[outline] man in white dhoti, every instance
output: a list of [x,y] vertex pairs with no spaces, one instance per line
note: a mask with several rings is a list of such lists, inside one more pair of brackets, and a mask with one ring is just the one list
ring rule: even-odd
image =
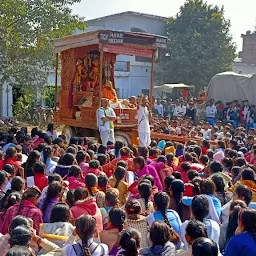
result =
[[107,146],[107,144],[109,141],[114,143],[115,142],[114,131],[114,122],[116,118],[116,115],[113,109],[109,107],[109,100],[104,98],[101,101],[102,108],[101,106],[97,111],[97,123],[100,134],[102,145]]
[[149,146],[151,142],[150,133],[150,126],[149,122],[152,114],[151,113],[149,105],[145,97],[143,97],[139,103],[138,106],[137,114],[138,116],[138,124],[139,142],[140,146],[144,146],[148,147]]

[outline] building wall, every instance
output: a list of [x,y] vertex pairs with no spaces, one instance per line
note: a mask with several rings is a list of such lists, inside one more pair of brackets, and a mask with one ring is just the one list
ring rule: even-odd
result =
[[166,27],[164,19],[163,19],[148,17],[141,15],[134,15],[131,13],[126,13],[128,14],[123,14],[119,16],[115,16],[103,18],[96,20],[87,21],[87,25],[86,32],[102,29],[120,30],[125,31],[131,31],[131,28],[137,28],[142,30],[148,33],[161,35],[165,35],[165,27]]
[[[115,82],[119,99],[120,98],[127,98],[131,96],[137,96],[143,92],[147,92],[150,88],[151,68],[151,62],[142,62],[136,61],[135,56],[126,56],[118,55],[116,61]],[[161,35],[165,35],[166,25],[164,19],[150,17],[143,15],[134,14],[130,13],[116,15],[89,21],[88,20],[87,25],[86,32],[103,29],[115,30],[128,31],[138,31],[140,30],[146,33]],[[129,63],[129,70],[125,70],[125,63]]]
[[136,96],[142,93],[143,90],[149,90],[150,86],[151,63],[139,62],[135,61],[135,56],[117,56],[117,60],[116,65],[121,62],[120,59],[123,61],[128,59],[128,61],[130,64],[130,71],[128,72],[119,71],[115,71],[115,82],[119,98],[128,98],[131,96]]
[[244,75],[252,74],[256,74],[256,65],[251,64],[251,65],[244,63],[234,63],[233,67],[233,71],[240,74],[246,74]]
[[242,35],[243,39],[243,49],[241,53],[240,54],[241,59],[242,57],[242,62],[248,64],[256,64],[256,33],[252,34],[249,34],[249,33],[245,35]]

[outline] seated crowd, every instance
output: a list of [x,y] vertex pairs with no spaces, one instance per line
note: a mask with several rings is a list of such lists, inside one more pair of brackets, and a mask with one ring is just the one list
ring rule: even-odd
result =
[[206,140],[230,139],[231,137],[230,131],[231,127],[238,127],[243,128],[243,131],[247,131],[251,128],[256,128],[256,109],[255,105],[249,104],[248,100],[241,101],[235,100],[232,102],[228,102],[224,105],[221,101],[215,101],[212,99],[205,103],[200,100],[192,98],[181,98],[174,101],[169,98],[162,100],[159,98],[155,101],[153,111],[155,118],[153,118],[152,123],[153,131],[168,134],[175,136],[182,136],[208,139]]
[[229,131],[231,138],[227,142],[218,138],[214,145],[205,140],[201,143],[191,140],[184,144],[164,140],[152,141],[150,147],[125,146],[122,142],[110,143],[106,147],[84,138],[74,137],[67,143],[64,135],[57,136],[53,125],[49,125],[46,134],[34,127],[29,136],[26,129],[11,128],[8,133],[0,135],[0,222],[0,255],[17,256],[46,255],[89,256],[111,255],[115,256],[172,256],[176,255],[181,256],[249,256],[256,255],[256,145],[254,141],[254,134],[247,134],[239,128],[230,127]]

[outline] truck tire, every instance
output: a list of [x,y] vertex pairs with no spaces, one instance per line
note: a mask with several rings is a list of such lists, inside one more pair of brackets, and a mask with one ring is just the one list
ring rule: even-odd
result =
[[131,139],[129,135],[127,133],[119,131],[115,131],[115,139],[116,141],[120,141],[124,143],[125,146],[127,146],[131,144]]
[[65,126],[62,131],[62,135],[65,135],[67,143],[69,143],[70,139],[76,135],[76,131],[74,127],[69,126]]

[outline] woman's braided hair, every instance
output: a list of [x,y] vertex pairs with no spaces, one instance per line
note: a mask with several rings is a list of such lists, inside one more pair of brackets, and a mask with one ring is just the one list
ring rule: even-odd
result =
[[165,224],[166,223],[171,229],[172,227],[170,223],[168,218],[167,217],[166,210],[167,210],[170,203],[170,199],[167,193],[165,192],[159,192],[154,196],[154,200],[155,204],[157,207],[158,211],[160,211],[163,216]]
[[110,210],[109,215],[109,221],[111,222],[112,226],[118,229],[120,233],[123,230],[125,222],[127,218],[126,212],[123,209],[114,207]]
[[50,201],[60,195],[62,190],[62,186],[60,182],[54,181],[48,186],[46,197],[45,198],[41,209],[43,214],[45,214],[45,213],[50,202]]
[[170,203],[170,199],[167,193],[165,192],[158,192],[154,197],[154,201],[158,211],[160,211],[164,219],[164,221],[168,226],[170,228],[171,236],[171,240],[173,243],[177,243],[180,242],[180,238],[178,234],[174,231],[172,226],[167,216],[167,214],[166,212]]
[[91,256],[91,252],[89,248],[88,243],[89,239],[92,238],[94,233],[96,229],[96,220],[90,215],[83,215],[77,219],[75,223],[77,233],[80,238],[82,242],[82,246],[84,251],[84,256]]
[[183,211],[182,202],[182,197],[185,189],[184,182],[181,180],[176,179],[176,180],[173,181],[170,188],[171,188],[173,195],[174,198],[176,203],[177,211],[179,214],[179,216],[182,216],[182,209]]
[[121,180],[125,177],[126,171],[126,169],[124,167],[120,166],[119,166],[115,169],[114,174],[114,176],[116,180],[116,182],[114,186],[114,188],[117,188]]
[[108,178],[105,173],[101,173],[98,177],[98,187],[100,187],[100,190],[104,192],[105,193],[106,193],[108,184]]
[[225,190],[225,185],[223,177],[220,176],[220,175],[216,175],[212,177],[212,180],[215,184],[216,188],[216,192],[220,192],[221,193],[223,197],[223,200],[224,206],[227,202]]
[[134,199],[130,199],[126,202],[125,206],[125,209],[129,219],[133,219],[137,220],[139,218],[138,216],[141,212],[141,207],[139,201]]
[[126,251],[121,255],[128,256],[138,256],[138,248],[140,248],[141,238],[141,237],[140,233],[136,229],[128,227],[123,233],[120,239],[120,246]]
[[24,201],[37,196],[39,198],[41,196],[41,192],[39,188],[35,186],[28,188],[23,194],[22,199],[19,206],[17,214],[18,216],[22,210],[24,206]]
[[145,202],[145,207],[147,211],[149,208],[149,199],[152,193],[152,185],[147,182],[144,182],[144,181],[138,185],[139,195],[140,193],[141,198],[143,198]]
[[87,189],[89,193],[89,196],[94,196],[94,194],[92,190],[92,188],[98,185],[98,179],[96,175],[92,173],[88,173],[85,177],[85,182]]

